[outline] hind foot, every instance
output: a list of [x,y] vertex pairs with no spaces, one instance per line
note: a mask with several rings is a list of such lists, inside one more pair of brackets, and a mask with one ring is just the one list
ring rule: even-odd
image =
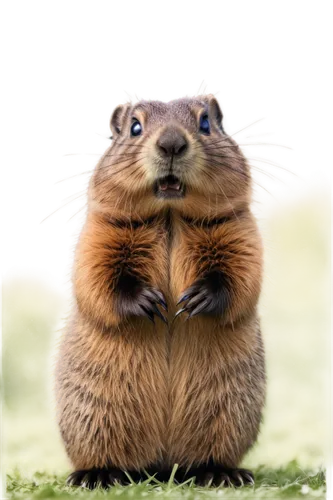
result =
[[[70,486],[81,486],[89,489],[93,489],[97,487],[101,487],[105,489],[113,485],[118,484],[125,485],[130,484],[130,481],[126,475],[125,472],[117,468],[94,468],[87,470],[78,470],[71,473],[67,479],[67,484]],[[128,473],[134,481],[140,480],[138,473],[132,471]]]
[[170,478],[172,470],[172,468],[167,468],[158,466],[152,466],[146,469],[142,472],[142,480],[146,480],[149,476],[154,476],[154,477],[157,481],[164,482],[168,482]]
[[246,469],[234,468],[228,468],[221,465],[208,464],[190,468],[187,472],[183,473],[180,470],[180,475],[179,480],[183,481],[195,476],[195,484],[202,486],[222,486],[229,487],[231,486],[238,487],[246,485],[254,485],[254,477],[252,472]]

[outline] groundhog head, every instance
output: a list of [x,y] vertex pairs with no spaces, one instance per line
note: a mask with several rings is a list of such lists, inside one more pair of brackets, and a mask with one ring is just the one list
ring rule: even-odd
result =
[[220,213],[221,209],[229,211],[250,198],[251,182],[249,167],[240,149],[233,139],[225,133],[222,122],[223,117],[219,104],[213,95],[185,98],[165,103],[157,101],[141,101],[133,105],[127,104],[118,106],[111,116],[112,144],[97,166],[91,184],[91,198],[101,204],[106,209],[117,204],[118,208],[131,212],[171,207],[181,210],[193,210],[196,206],[196,213],[202,207],[203,212]]

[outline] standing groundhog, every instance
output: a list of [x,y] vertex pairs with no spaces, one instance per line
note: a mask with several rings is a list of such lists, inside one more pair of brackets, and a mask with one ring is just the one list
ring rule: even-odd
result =
[[61,342],[56,371],[56,394],[59,426],[68,455],[75,469],[68,479],[69,484],[93,487],[127,482],[126,470],[135,481],[146,478],[145,471],[167,479],[173,464],[180,464],[175,478],[180,481],[195,475],[197,484],[240,485],[253,482],[252,472],[237,468],[244,455],[257,439],[265,394],[264,353],[257,312],[262,276],[262,246],[256,223],[250,211],[251,181],[249,166],[237,144],[223,129],[221,111],[215,97],[208,95],[177,100],[167,103],[142,101],[134,105],[127,104],[116,107],[111,119],[113,142],[96,167],[89,186],[87,218],[77,246],[73,279],[75,305]]

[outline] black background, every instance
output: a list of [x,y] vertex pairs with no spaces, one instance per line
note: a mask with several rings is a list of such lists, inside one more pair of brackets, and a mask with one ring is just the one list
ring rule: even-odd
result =
[[[311,158],[315,151],[307,146],[308,136],[300,110],[300,91],[296,78],[288,78],[288,82],[274,78],[259,82],[257,78],[245,78],[231,79],[220,70],[199,67],[192,70],[174,72],[168,76],[146,71],[128,75],[123,71],[114,71],[113,77],[100,74],[90,76],[81,72],[78,68],[57,77],[52,74],[52,86],[35,87],[19,111],[25,120],[18,130],[18,137],[10,136],[11,150],[16,161],[12,168],[7,169],[9,196],[14,196],[2,217],[4,242],[2,246],[1,271],[7,271],[9,261],[17,266],[24,265],[39,266],[60,278],[64,267],[64,231],[71,231],[71,225],[65,226],[60,216],[55,224],[50,225],[47,233],[32,232],[32,216],[40,215],[40,208],[55,207],[55,193],[48,193],[48,175],[70,175],[73,163],[56,161],[56,152],[71,151],[95,151],[96,137],[88,137],[88,128],[104,128],[104,103],[112,103],[112,95],[119,95],[120,88],[144,88],[144,94],[158,96],[176,95],[176,88],[192,87],[192,80],[199,80],[201,70],[208,70],[208,86],[224,88],[225,111],[229,120],[232,113],[232,127],[238,127],[240,119],[246,120],[248,112],[272,112],[272,120],[265,120],[266,125],[279,128],[282,136],[288,137],[288,142],[296,145],[297,153],[281,153],[281,161],[288,158],[291,169],[307,166],[305,176],[313,174]],[[306,165],[302,160],[302,151],[306,148]]]

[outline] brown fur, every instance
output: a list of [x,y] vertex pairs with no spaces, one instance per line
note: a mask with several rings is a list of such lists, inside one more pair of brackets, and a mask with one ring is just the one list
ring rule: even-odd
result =
[[[200,465],[212,460],[227,467],[236,467],[257,437],[265,393],[264,355],[256,309],[261,286],[262,260],[261,240],[249,207],[251,196],[251,177],[246,161],[235,142],[218,126],[218,104],[211,95],[167,103],[147,102],[117,108],[111,122],[115,142],[98,163],[90,184],[87,219],[77,247],[73,278],[75,301],[72,317],[63,336],[57,366],[57,387],[58,419],[66,450],[76,470],[97,467],[117,467],[121,469],[138,470],[158,464],[161,468],[177,463],[183,466]],[[183,162],[175,162],[174,169],[184,180],[187,190],[184,198],[173,200],[157,199],[152,188],[155,178],[166,167],[156,158],[155,141],[171,122],[181,129],[189,143],[189,151]],[[219,269],[228,282],[230,304],[222,315],[200,314],[188,320],[182,315],[174,319],[179,297],[186,289],[212,269]],[[119,280],[124,273],[138,280],[143,287],[155,287],[163,293],[168,304],[169,327],[157,318],[154,325],[146,317],[127,316],[122,308],[122,296],[119,290]],[[203,108],[207,108],[212,125],[211,136],[197,137],[198,118]],[[143,123],[144,135],[135,139],[127,133],[133,114]]]

